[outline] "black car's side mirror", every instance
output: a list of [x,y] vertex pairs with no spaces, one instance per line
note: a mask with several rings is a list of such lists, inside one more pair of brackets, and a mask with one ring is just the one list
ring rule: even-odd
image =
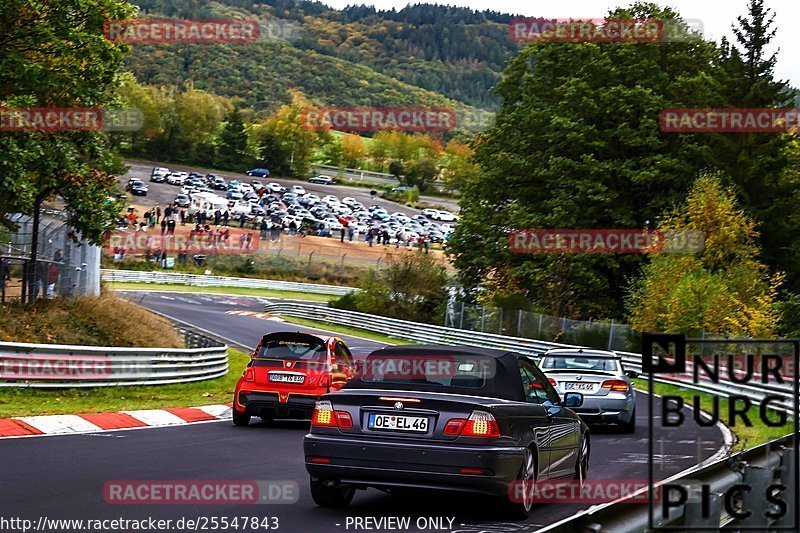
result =
[[563,402],[565,407],[572,408],[576,408],[582,406],[584,399],[583,394],[575,392],[568,392],[564,394]]
[[623,373],[630,378],[635,378],[639,377],[640,374],[638,372],[631,370],[627,370]]

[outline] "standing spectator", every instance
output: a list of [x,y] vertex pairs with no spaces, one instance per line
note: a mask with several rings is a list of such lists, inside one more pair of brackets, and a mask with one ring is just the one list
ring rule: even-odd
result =
[[6,283],[11,280],[10,271],[8,264],[5,258],[0,258],[0,304],[5,304],[6,296]]
[[348,232],[349,242],[353,242],[354,238],[354,235],[355,231],[352,224],[351,224],[349,225],[348,226]]
[[241,235],[240,233],[240,249],[243,249],[245,245],[246,236],[243,232]]
[[166,268],[167,266],[167,254],[166,250],[167,249],[163,250],[160,257],[161,261],[161,266],[162,268]]
[[252,243],[253,235],[251,232],[248,232],[246,236],[246,247],[249,251],[252,247]]
[[376,245],[380,245],[381,243],[381,238],[382,234],[379,228],[377,227],[373,227],[372,231],[375,238],[376,244]]
[[169,236],[173,236],[175,231],[176,226],[176,222],[174,218],[170,218],[167,222],[167,233]]
[[117,264],[120,260],[120,246],[115,246],[113,250],[114,254],[114,257],[113,262]]
[[229,210],[226,209],[222,216],[223,220],[223,224],[224,226],[228,226],[229,224],[230,215]]
[[357,227],[352,227],[351,225],[352,230],[351,232],[350,239],[352,242],[355,238],[355,242],[358,242],[359,235],[359,231]]
[[260,227],[260,238],[264,240],[267,236],[267,232],[271,229],[271,224],[272,224],[271,220],[265,218],[261,220]]
[[344,226],[342,226],[342,227],[340,230],[340,242],[343,243],[344,241],[346,231]]
[[366,234],[365,238],[369,245],[369,247],[372,247],[373,243],[374,233],[374,228],[369,228],[366,233]]
[[417,239],[417,245],[419,250],[422,250],[423,242],[424,241],[424,237],[420,234]]
[[126,257],[126,249],[123,245],[121,248],[120,246],[120,261],[123,262],[125,261]]
[[427,254],[429,251],[429,247],[430,237],[427,235],[425,235],[423,244],[424,246],[424,252]]
[[157,217],[155,219],[157,224],[158,222],[159,224],[162,213],[161,208],[160,206],[156,206],[155,210],[156,216]]
[[218,208],[214,213],[214,225],[217,226],[220,224],[220,221],[222,217],[222,214]]
[[244,228],[247,218],[245,214],[243,213],[242,213],[239,218],[239,226],[240,228]]
[[136,222],[136,216],[135,211],[131,211],[128,215],[129,225],[133,226]]
[[54,299],[55,295],[55,289],[59,276],[59,271],[58,266],[54,263],[50,263],[48,270],[47,299]]
[[48,285],[48,266],[43,262],[40,261],[36,263],[36,280],[34,286],[34,300],[39,298],[37,297],[41,291],[43,297],[46,297],[46,289]]
[[186,210],[181,210],[180,213],[180,222],[181,226],[185,226],[186,222],[186,217],[187,213]]
[[295,236],[297,231],[297,225],[295,221],[296,220],[291,220],[289,224],[289,233],[291,236]]
[[146,224],[149,226],[152,218],[152,212],[148,210],[149,211],[146,211],[143,217]]
[[59,263],[63,261],[63,256],[62,251],[61,249],[57,249],[54,254],[53,260],[56,262],[60,262]]
[[384,229],[382,233],[383,243],[384,246],[388,245],[390,240],[389,233],[387,229]]
[[165,218],[161,220],[161,235],[164,236],[167,229],[167,219]]
[[168,218],[172,215],[174,211],[172,207],[172,206],[169,205],[165,207],[164,212],[164,218]]

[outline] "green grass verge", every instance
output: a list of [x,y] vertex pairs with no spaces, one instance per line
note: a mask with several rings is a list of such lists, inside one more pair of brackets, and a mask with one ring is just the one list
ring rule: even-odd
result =
[[405,339],[387,336],[367,330],[335,324],[283,315],[280,315],[282,319],[287,322],[312,328],[327,330],[338,334],[356,336],[384,343],[398,345],[412,345],[417,343]]
[[57,389],[31,389],[0,388],[0,418],[57,414],[78,414],[143,409],[155,409],[173,407],[187,407],[214,404],[226,404],[231,402],[235,385],[249,359],[249,355],[237,350],[229,349],[230,372],[226,375],[215,379],[191,383],[156,386],[134,386]]
[[[753,425],[749,427],[744,426],[738,418],[736,426],[728,426],[736,438],[735,449],[742,449],[751,448],[792,432],[791,421],[788,421],[786,426],[778,427],[772,427],[765,424],[758,415],[758,406],[754,405],[748,414]],[[654,393],[662,396],[666,395],[682,397],[686,406],[693,406],[694,396],[699,396],[701,410],[711,413],[713,404],[712,395],[696,392],[679,386],[659,383],[654,383]],[[720,421],[727,422],[728,402],[727,398],[719,397],[719,405]],[[634,380],[636,388],[644,392],[648,390],[647,380],[639,378]]]
[[321,294],[290,291],[283,291],[263,289],[252,289],[237,287],[201,287],[176,284],[134,283],[126,282],[104,282],[105,286],[112,289],[123,290],[129,290],[170,291],[204,293],[225,294],[267,297],[281,299],[292,299],[322,302],[328,302],[338,298],[338,296],[332,295]]

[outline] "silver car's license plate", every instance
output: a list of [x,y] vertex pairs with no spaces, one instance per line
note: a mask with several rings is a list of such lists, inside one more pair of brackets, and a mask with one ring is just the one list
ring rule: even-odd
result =
[[272,382],[295,383],[303,383],[306,376],[297,374],[273,373],[269,373],[269,380]]
[[428,428],[428,418],[424,417],[420,417],[376,414],[374,413],[369,415],[368,424],[368,429],[383,430],[421,432],[427,432]]
[[593,389],[593,384],[589,383],[569,382],[565,382],[565,390],[581,390],[588,391]]

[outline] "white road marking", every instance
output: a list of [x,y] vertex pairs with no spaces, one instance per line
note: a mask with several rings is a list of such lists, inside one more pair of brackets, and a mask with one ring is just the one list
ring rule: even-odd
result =
[[150,426],[157,426],[176,425],[187,424],[188,422],[173,414],[164,410],[134,410],[130,411],[121,411]]
[[17,419],[29,425],[46,434],[62,434],[101,431],[102,428],[76,415],[46,415],[44,416],[18,417]]

